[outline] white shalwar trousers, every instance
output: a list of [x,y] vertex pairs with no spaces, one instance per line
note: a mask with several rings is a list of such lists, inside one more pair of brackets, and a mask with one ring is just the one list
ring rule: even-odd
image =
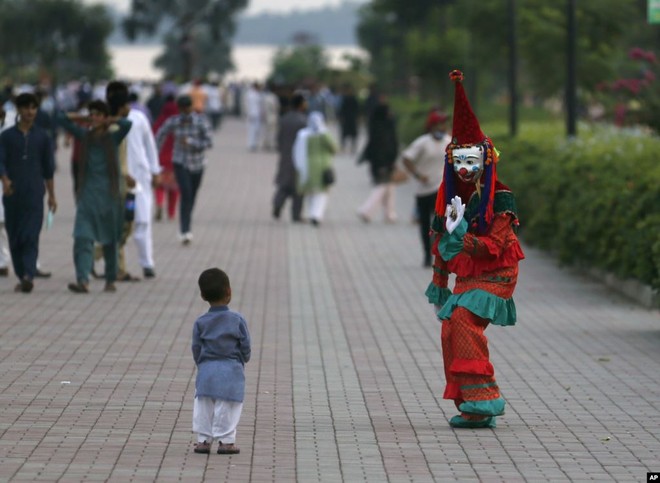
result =
[[133,236],[137,249],[138,259],[139,263],[142,268],[154,268],[153,249],[152,228],[150,220],[149,222],[134,222],[133,229]]
[[328,201],[328,192],[318,192],[311,194],[305,196],[305,201],[304,203],[307,208],[308,219],[313,220],[322,221],[327,207]]
[[371,191],[368,197],[357,212],[371,220],[374,212],[378,209],[379,205],[382,206],[385,212],[385,219],[391,222],[395,221],[397,217],[395,209],[395,188],[393,183],[383,183],[375,186]]
[[5,223],[2,221],[0,221],[0,268],[8,268],[10,263],[10,256],[8,248],[8,240],[5,228]]
[[198,433],[198,442],[210,442],[217,440],[224,444],[233,444],[236,440],[236,429],[239,422],[243,406],[243,402],[237,402],[205,397],[195,397],[193,409],[193,432]]
[[256,118],[248,118],[247,122],[248,144],[248,148],[251,150],[257,150],[259,147],[262,127],[260,119]]

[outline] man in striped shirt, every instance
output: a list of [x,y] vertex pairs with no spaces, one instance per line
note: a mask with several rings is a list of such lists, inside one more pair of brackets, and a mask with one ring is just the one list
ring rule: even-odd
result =
[[177,103],[181,113],[168,119],[161,127],[156,134],[156,140],[159,150],[170,132],[174,138],[174,145],[172,161],[178,186],[180,191],[180,237],[183,244],[188,245],[192,240],[191,224],[192,220],[192,212],[206,163],[204,152],[212,146],[210,131],[205,115],[193,112],[191,96],[184,95],[178,98]]

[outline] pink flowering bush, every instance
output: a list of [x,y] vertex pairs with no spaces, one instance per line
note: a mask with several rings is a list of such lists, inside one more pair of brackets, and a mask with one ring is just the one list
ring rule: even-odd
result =
[[600,98],[608,107],[614,118],[615,124],[620,126],[635,124],[647,125],[657,133],[660,133],[660,86],[658,80],[660,73],[660,61],[653,51],[646,51],[636,46],[629,51],[628,56],[629,62],[624,70],[633,73],[633,76],[621,78],[609,83],[604,81],[596,86]]

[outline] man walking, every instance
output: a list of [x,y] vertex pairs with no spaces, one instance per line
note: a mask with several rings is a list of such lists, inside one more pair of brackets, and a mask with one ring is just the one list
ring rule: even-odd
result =
[[156,141],[159,150],[167,138],[168,134],[172,133],[174,138],[174,148],[172,161],[178,186],[180,191],[180,240],[186,246],[192,241],[193,237],[191,230],[192,214],[197,193],[201,183],[206,163],[204,151],[212,146],[212,141],[208,124],[204,115],[193,111],[191,96],[183,95],[177,101],[180,113],[169,118],[161,127],[156,134]]
[[57,207],[54,190],[53,178],[55,165],[51,142],[46,131],[35,125],[38,103],[37,99],[33,94],[25,93],[15,98],[19,117],[18,123],[0,134],[0,177],[3,187],[3,203],[5,211],[5,223],[14,270],[20,282],[14,290],[27,293],[33,290],[33,280],[36,275],[39,246],[39,237],[43,220],[43,196],[48,191],[48,206],[50,211],[55,212]]
[[130,120],[132,124],[131,128],[126,138],[126,149],[128,172],[135,181],[135,214],[133,230],[133,236],[137,249],[139,262],[143,270],[143,275],[147,278],[155,278],[155,267],[153,255],[152,221],[153,201],[153,187],[159,183],[161,169],[154,138],[148,118],[140,110],[130,107],[128,87],[123,83],[115,81],[109,84],[106,91],[108,99],[112,98],[118,107],[117,114]]
[[281,117],[279,126],[278,139],[279,162],[275,183],[277,187],[274,197],[272,214],[275,219],[279,219],[284,204],[287,198],[292,197],[292,208],[291,215],[294,222],[302,221],[301,215],[303,203],[302,195],[297,192],[296,175],[293,159],[293,147],[299,130],[306,127],[306,100],[302,94],[295,94],[292,99],[291,109]]

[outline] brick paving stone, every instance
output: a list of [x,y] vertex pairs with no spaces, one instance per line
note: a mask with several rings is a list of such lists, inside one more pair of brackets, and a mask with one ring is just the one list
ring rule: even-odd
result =
[[[244,146],[244,125],[230,117],[216,136],[194,216],[194,242],[187,248],[178,243],[176,222],[154,223],[156,279],[118,285],[117,294],[102,294],[102,282],[92,281],[90,295],[69,294],[65,285],[73,279],[71,231],[74,215],[68,167],[69,149],[59,149],[56,185],[60,206],[52,229],[42,234],[40,260],[54,277],[37,280],[33,294],[14,294],[12,279],[0,279],[0,481],[125,481],[383,482],[476,481],[491,482],[582,481],[641,481],[647,471],[658,471],[660,413],[657,375],[660,370],[660,314],[637,306],[594,280],[561,268],[547,255],[527,246],[516,295],[519,323],[515,328],[488,328],[492,358],[508,410],[495,430],[451,430],[446,421],[456,413],[451,402],[442,400],[443,378],[438,323],[423,296],[430,274],[422,268],[417,227],[408,221],[413,212],[413,186],[397,188],[398,224],[360,223],[354,212],[371,188],[365,166],[356,166],[352,156],[337,156],[338,184],[332,189],[327,218],[320,228],[290,222],[288,206],[279,222],[269,218],[276,161],[273,153],[248,153]],[[222,266],[232,278],[233,307],[246,315],[253,340],[253,359],[247,366],[246,400],[238,435],[241,455],[194,455],[191,422],[195,372],[190,350],[192,322],[207,309],[195,288],[199,272],[211,266]],[[130,271],[140,275],[132,240],[126,250]]]

